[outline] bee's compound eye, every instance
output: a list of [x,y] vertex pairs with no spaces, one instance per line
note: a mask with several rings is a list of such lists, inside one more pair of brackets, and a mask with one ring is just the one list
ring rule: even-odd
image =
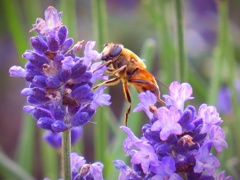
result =
[[116,44],[111,48],[110,53],[110,55],[111,57],[115,57],[119,55],[122,51],[122,46],[118,44]]

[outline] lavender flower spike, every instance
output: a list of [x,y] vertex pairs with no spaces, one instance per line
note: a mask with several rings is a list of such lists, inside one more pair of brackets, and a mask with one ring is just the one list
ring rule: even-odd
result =
[[97,69],[96,64],[92,62],[101,58],[101,54],[94,50],[95,41],[90,41],[86,43],[83,57],[76,56],[76,54],[80,49],[84,47],[84,41],[80,41],[73,45],[73,39],[68,37],[68,28],[62,23],[61,14],[54,7],[50,6],[46,10],[44,14],[45,18],[37,18],[36,22],[31,30],[37,32],[36,36],[29,38],[33,49],[31,50],[26,50],[23,56],[27,61],[25,68],[14,66],[9,69],[10,76],[17,77],[23,77],[30,85],[21,92],[21,93],[27,97],[27,101],[32,105],[24,108],[25,112],[32,114],[36,120],[36,124],[41,128],[56,133],[64,131],[69,128],[77,126],[81,126],[88,122],[94,115],[98,106],[109,105],[110,96],[104,93],[104,86],[96,92],[92,92],[91,89],[94,82],[99,79],[107,79],[104,75],[105,67]]
[[[114,161],[116,168],[120,170],[119,179],[124,179],[124,175],[128,179],[132,178],[135,179],[174,179],[178,180],[185,179],[204,179],[225,178],[225,174],[222,173],[217,176],[215,173],[220,164],[219,160],[210,152],[214,148],[217,152],[221,152],[223,148],[228,146],[225,140],[225,135],[224,131],[220,126],[223,121],[221,119],[215,107],[204,104],[201,105],[197,111],[193,105],[184,106],[186,100],[193,99],[192,94],[192,87],[187,83],[172,82],[169,88],[170,95],[164,95],[167,106],[158,108],[154,106],[155,100],[154,95],[147,91],[140,94],[139,95],[140,102],[134,111],[143,110],[147,115],[149,119],[149,123],[142,126],[142,137],[136,137],[130,129],[126,127],[120,127],[128,136],[123,143],[123,146],[127,156],[130,156],[131,167],[127,166],[123,161],[119,160]],[[231,177],[227,177],[226,179],[231,179]]]

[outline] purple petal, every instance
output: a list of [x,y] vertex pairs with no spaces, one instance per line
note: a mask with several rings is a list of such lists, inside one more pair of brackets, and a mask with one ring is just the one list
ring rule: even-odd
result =
[[93,50],[94,47],[96,43],[95,41],[88,41],[85,46],[84,55],[84,57],[83,64],[87,66],[88,68],[94,59],[95,60],[101,59],[101,54],[99,53],[95,50]]
[[219,173],[216,179],[217,180],[232,180],[234,179],[230,176],[228,176],[226,177],[225,171],[223,171]]
[[61,61],[62,63],[62,68],[66,70],[68,70],[72,68],[75,64],[75,63],[74,59],[70,56],[68,56],[64,58],[65,59]]
[[35,119],[38,120],[43,117],[45,117],[52,118],[52,115],[50,111],[44,108],[40,107],[28,106],[24,106],[23,108],[25,112],[32,114]]
[[63,120],[64,120],[65,114],[65,110],[63,105],[52,104],[51,106],[50,104],[50,107],[51,113],[54,119]]
[[60,120],[56,120],[51,124],[51,128],[53,132],[62,132],[66,130],[67,128],[66,124],[62,121]]
[[49,49],[51,52],[57,52],[59,49],[59,40],[54,31],[53,33],[49,33],[47,37],[47,41]]
[[207,106],[207,104],[202,104],[199,108],[198,114],[203,120],[203,126],[201,132],[202,133],[208,133],[212,126],[215,125],[219,125],[223,122],[219,116],[219,115],[215,107],[213,106]]
[[45,20],[44,20],[40,18],[37,19],[37,23],[34,25],[33,26],[34,28],[30,31],[34,30],[36,30],[38,31],[42,34],[48,33],[59,28],[62,25],[61,14],[62,13],[58,13],[56,9],[54,7],[50,6],[45,10],[44,16],[45,14]]
[[60,87],[61,82],[60,81],[58,77],[53,75],[49,76],[46,78],[46,86],[49,88],[56,88]]
[[74,172],[78,172],[79,170],[86,162],[84,159],[84,157],[78,155],[77,153],[73,152],[72,152],[70,156],[71,166],[71,171]]
[[45,55],[37,54],[39,53],[31,51],[27,51],[22,55],[23,57],[24,58],[28,60],[33,64],[39,68],[42,68],[43,64],[47,64],[48,62],[47,57],[46,59]]
[[98,79],[102,80],[106,80],[108,79],[107,76],[104,76],[104,72],[106,71],[107,67],[105,66],[101,67],[103,62],[101,61],[99,62],[93,63],[90,68],[90,72],[92,72],[92,77],[90,81],[90,82],[95,83]]
[[194,172],[198,173],[202,173],[202,172],[206,171],[208,175],[214,175],[216,167],[219,167],[220,165],[220,163],[218,159],[210,153],[211,143],[207,143],[199,149],[196,156],[195,157],[196,161],[196,165],[194,167]]
[[149,118],[150,119],[152,119],[153,115],[153,113],[149,111],[149,106],[154,105],[157,101],[157,99],[155,95],[149,91],[145,91],[147,92],[143,92],[138,95],[138,97],[140,101],[140,102],[137,106],[133,111],[134,112],[143,111],[141,110],[145,111],[145,112]]
[[125,126],[121,126],[120,129],[124,131],[132,141],[133,142],[139,142],[140,141],[134,134],[131,130],[131,129]]
[[205,143],[210,142],[212,142],[214,146],[217,151],[217,152],[221,152],[223,147],[228,147],[227,142],[225,140],[225,136],[226,138],[224,131],[221,127],[214,125],[213,125],[210,131],[210,134],[209,139],[206,140]]
[[232,107],[231,96],[231,92],[229,88],[225,85],[221,87],[218,92],[217,101],[217,110],[218,108],[219,112],[221,112],[225,114],[229,113],[230,111],[231,113]]
[[74,127],[72,128],[71,129],[71,145],[74,146],[78,141],[79,143],[79,141],[81,138],[83,134],[83,130],[82,127]]
[[104,106],[104,105],[108,106],[112,103],[109,101],[111,97],[109,94],[104,94],[104,89],[106,89],[106,87],[102,87],[98,89],[97,92],[94,93],[93,100],[91,104],[91,108],[93,109],[97,109],[98,106]]
[[92,101],[93,99],[93,94],[94,96],[93,92],[91,92],[90,86],[87,84],[80,86],[75,89],[72,93],[72,96],[79,104],[84,103],[88,103]]
[[37,87],[42,88],[46,88],[46,76],[42,75],[36,75],[32,80],[31,86],[32,88]]
[[34,94],[34,90],[31,88],[24,88],[21,92],[21,94],[25,96],[29,96]]
[[41,118],[37,121],[37,125],[41,128],[47,130],[52,130],[51,126],[54,121],[53,119],[47,117],[43,117]]
[[104,167],[104,166],[103,164],[99,162],[94,162],[96,163],[91,164],[90,172],[93,178],[94,176],[94,179],[99,180],[103,180],[103,176],[102,171]]
[[30,114],[32,114],[34,112],[35,108],[34,106],[24,106],[23,109],[24,111]]
[[76,62],[72,68],[72,76],[70,76],[74,79],[80,78],[86,71],[87,69],[88,68],[84,65],[83,65],[81,61],[78,61],[77,64]]
[[9,70],[10,76],[13,77],[21,77],[25,78],[27,73],[26,70],[19,66],[12,66]]
[[95,112],[95,110],[93,110],[89,108],[89,109],[86,110],[82,109],[75,114],[72,118],[71,121],[71,125],[74,126],[81,126],[88,122],[91,119]]
[[169,95],[163,95],[163,98],[164,96],[166,100],[165,100],[167,105],[175,105],[179,110],[183,111],[184,107],[184,105],[185,101],[189,99],[193,99],[193,97],[191,97],[192,93],[192,88],[188,83],[184,83],[180,84],[180,83],[176,81],[171,83],[169,89],[170,93],[170,97]]
[[59,41],[60,46],[62,43],[63,45],[64,40],[65,41],[68,34],[68,30],[66,26],[61,26],[57,33]]
[[166,107],[162,107],[157,110],[158,120],[153,123],[151,130],[154,131],[160,131],[160,139],[164,141],[172,134],[174,134],[178,135],[182,133],[182,128],[178,122],[180,118],[180,115],[176,107],[174,106],[173,106],[168,109]]
[[60,133],[55,133],[50,131],[46,131],[48,132],[44,133],[43,138],[46,143],[52,147],[56,149],[60,149],[62,146],[62,137]]
[[159,162],[158,166],[154,167],[153,170],[155,173],[156,174],[152,179],[156,180],[159,179],[167,179],[182,180],[182,179],[179,175],[175,173],[176,168],[175,166],[175,162],[173,158],[169,156],[165,156],[167,157],[163,157],[162,161]]
[[47,51],[48,47],[46,42],[41,38],[37,36],[30,38],[30,40],[32,47],[40,53],[45,53],[43,52]]
[[64,53],[69,50],[69,49],[73,44],[74,42],[72,38],[70,38],[66,39],[66,40],[62,45],[62,52]]

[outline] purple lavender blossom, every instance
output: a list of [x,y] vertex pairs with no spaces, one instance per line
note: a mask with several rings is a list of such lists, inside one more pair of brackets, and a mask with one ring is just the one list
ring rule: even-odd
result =
[[227,176],[226,178],[225,171],[223,171],[219,173],[216,179],[217,180],[231,180],[234,179],[230,176]]
[[[220,88],[218,92],[217,101],[217,107],[221,113],[228,115],[232,113],[233,104],[232,103],[232,93],[230,87],[225,84],[223,84]],[[235,81],[235,85],[234,87],[236,91],[237,97],[237,101],[239,105],[240,103],[240,79],[238,79]]]
[[182,134],[182,128],[178,121],[179,121],[180,115],[177,108],[174,106],[173,106],[169,108],[170,109],[163,107],[164,108],[159,108],[156,113],[158,118],[153,124],[151,128],[151,131],[156,131],[160,132],[160,139],[163,141],[167,140],[167,139],[171,134],[175,134],[178,135]]
[[146,93],[141,93],[138,95],[139,99],[145,99],[145,101],[140,102],[137,106],[133,111],[134,112],[143,111],[141,110],[145,111],[145,112],[149,118],[150,119],[152,119],[153,115],[149,109],[149,106],[154,105],[157,101],[157,100],[156,96],[149,91],[146,91]]
[[103,167],[104,167],[102,163],[98,162],[97,162],[90,164],[86,164],[86,160],[84,160],[84,157],[80,156],[76,153],[71,153],[71,158],[70,156],[71,162],[72,179],[75,180],[86,179],[103,180],[103,176],[102,173]]
[[210,175],[214,175],[216,167],[220,166],[220,163],[218,159],[210,153],[210,152],[212,145],[211,143],[206,143],[208,144],[204,144],[203,146],[199,148],[198,152],[197,152],[195,157],[196,161],[196,165],[194,167],[194,172],[198,173],[202,173],[203,171],[207,171],[205,172]]
[[219,111],[220,112],[224,114],[226,114],[230,113],[232,109],[231,96],[231,92],[229,88],[225,85],[224,85],[219,89],[217,99],[217,107]]
[[[223,151],[223,147],[227,147],[224,130],[219,126],[223,122],[221,119],[215,107],[202,104],[197,112],[194,106],[190,105],[184,107],[185,100],[192,99],[192,87],[187,83],[183,83],[173,82],[169,88],[170,95],[164,95],[167,106],[158,108],[152,104],[156,102],[149,91],[139,94],[140,103],[134,111],[143,110],[148,116],[150,122],[142,127],[143,136],[139,138],[134,135],[130,128],[122,127],[121,128],[128,136],[123,145],[126,155],[131,157],[130,161],[132,165],[132,169],[123,162],[124,161],[118,160],[114,161],[116,168],[120,170],[119,179],[124,179],[124,177],[135,177],[135,179],[174,179],[178,180],[183,179],[214,179],[216,176],[215,172],[216,168],[220,166],[219,160],[211,152],[212,148],[219,152]],[[223,176],[222,174],[218,176]]]
[[[145,139],[141,140],[136,137],[128,127],[122,126],[121,128],[128,136],[128,137],[124,142],[124,147],[127,154],[132,156],[131,163],[141,165],[141,167],[143,171],[145,174],[149,171],[149,167],[151,166],[155,167],[158,159],[157,155],[154,153],[154,149]],[[138,151],[130,149],[132,148],[130,147],[134,147],[138,149]]]
[[91,91],[92,85],[99,79],[108,79],[104,74],[106,67],[102,67],[101,62],[92,62],[101,58],[101,54],[94,50],[95,43],[93,40],[86,43],[83,57],[76,56],[76,54],[84,45],[84,41],[79,41],[73,46],[73,39],[68,37],[68,30],[66,26],[62,25],[61,15],[55,8],[50,6],[45,10],[45,19],[38,18],[31,31],[35,31],[39,34],[29,39],[33,49],[31,50],[27,50],[22,56],[28,61],[24,68],[17,66],[10,67],[10,76],[17,77],[24,77],[29,84],[29,87],[23,89],[21,93],[22,95],[27,96],[27,100],[31,105],[25,106],[24,109],[27,113],[31,113],[36,120],[36,124],[43,129],[49,130],[56,133],[64,131],[69,128],[83,125],[89,121],[95,113],[98,106],[109,105],[110,96],[103,93],[104,87],[100,88],[96,93]]
[[183,111],[184,107],[184,105],[185,101],[189,99],[193,99],[193,97],[191,97],[192,93],[192,89],[190,85],[188,83],[184,83],[180,84],[180,83],[176,81],[172,83],[171,82],[169,89],[170,95],[163,95],[163,96],[165,99],[167,105],[169,106],[173,105],[177,107],[179,110]]
[[[84,157],[80,156],[75,152],[72,152],[70,155],[70,163],[72,176],[72,180],[103,180],[103,176],[102,172],[104,167],[103,163],[97,162],[90,164],[86,164],[86,159],[85,161]],[[44,180],[51,180],[48,178],[44,178]],[[60,179],[58,180],[62,180],[64,179]]]
[[120,170],[120,174],[119,175],[118,180],[125,180],[129,179],[140,180],[142,179],[141,176],[137,175],[137,173],[124,163],[124,162],[120,160],[116,160],[112,162],[115,164],[115,168]]

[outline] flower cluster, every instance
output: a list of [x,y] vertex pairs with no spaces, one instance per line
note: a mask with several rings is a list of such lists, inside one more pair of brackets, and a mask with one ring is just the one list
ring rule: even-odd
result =
[[71,164],[72,178],[73,180],[84,179],[90,179],[103,180],[102,171],[104,166],[101,162],[97,162],[90,164],[86,164],[86,162],[84,159],[84,157],[80,156],[76,153],[71,153],[70,160],[71,158]]
[[[70,163],[72,176],[72,180],[86,180],[90,179],[97,180],[103,180],[102,169],[103,171],[104,166],[101,162],[97,162],[90,164],[86,164],[86,159],[85,161],[84,157],[78,155],[77,153],[73,152],[72,152],[70,156]],[[51,180],[48,178],[44,178],[44,180]],[[64,179],[60,179],[58,180],[62,180]]]
[[27,50],[22,56],[28,61],[24,68],[17,66],[11,67],[9,71],[11,76],[16,77],[24,77],[29,84],[29,87],[23,89],[21,94],[27,96],[27,100],[31,105],[25,106],[24,111],[31,114],[36,119],[38,127],[55,132],[61,132],[72,127],[81,126],[89,121],[94,114],[98,106],[109,105],[110,96],[104,93],[103,95],[104,87],[99,88],[97,92],[92,92],[91,89],[94,82],[99,79],[108,79],[104,74],[106,67],[100,64],[103,62],[91,62],[101,58],[101,54],[94,50],[95,41],[90,41],[86,43],[83,57],[79,57],[75,54],[81,49],[84,44],[84,41],[80,41],[73,45],[73,39],[68,37],[68,30],[66,26],[62,24],[61,15],[55,8],[50,6],[45,10],[45,19],[37,18],[36,23],[31,31],[36,31],[38,34],[30,39],[33,50]]
[[[124,162],[120,160],[114,161],[116,168],[121,170],[120,171],[119,179],[147,179],[151,178],[152,180],[163,179],[212,179],[217,178],[215,172],[216,168],[220,166],[219,160],[210,152],[213,148],[218,152],[222,151],[223,147],[227,147],[224,130],[219,126],[223,122],[221,119],[215,107],[202,104],[196,112],[195,106],[189,105],[185,108],[184,105],[185,101],[192,98],[192,87],[186,83],[172,82],[169,88],[170,95],[164,95],[167,106],[158,108],[154,106],[157,100],[154,94],[148,91],[139,94],[140,103],[138,105],[134,110],[135,112],[142,110],[147,114],[150,120],[150,124],[145,124],[142,128],[143,136],[140,138],[136,137],[128,127],[122,126],[121,128],[128,136],[123,145],[128,156],[131,156],[131,160],[132,168],[128,167]],[[225,177],[225,172],[223,172],[218,175],[222,179],[231,179],[231,177]]]

